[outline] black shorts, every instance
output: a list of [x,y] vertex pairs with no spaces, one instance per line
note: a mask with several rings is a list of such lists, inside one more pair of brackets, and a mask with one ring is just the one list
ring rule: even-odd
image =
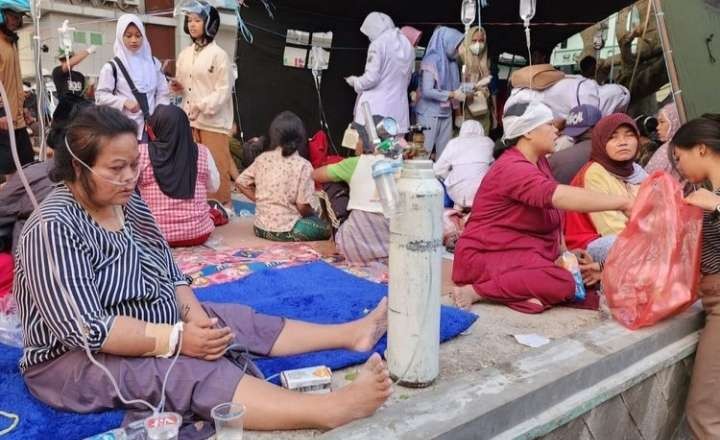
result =
[[[9,132],[5,130],[0,130],[0,175],[14,173],[16,169],[11,150]],[[15,130],[15,136],[17,145],[18,155],[22,165],[32,162],[34,159],[34,153],[30,139],[26,128],[23,128]]]

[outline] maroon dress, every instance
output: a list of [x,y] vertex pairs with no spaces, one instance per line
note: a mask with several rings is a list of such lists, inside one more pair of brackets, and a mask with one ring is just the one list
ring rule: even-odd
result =
[[[559,257],[562,228],[562,213],[552,205],[552,198],[558,184],[552,176],[549,164],[545,158],[541,158],[536,165],[526,159],[518,149],[512,148],[504,153],[490,169],[477,192],[470,217],[456,248],[453,270],[453,281],[458,285],[472,284],[477,294],[489,300],[503,303],[516,310],[527,313],[539,313],[553,305],[565,302],[573,297],[575,289],[573,277],[568,271],[555,265],[554,261]],[[543,306],[527,301],[534,298],[541,301]]]

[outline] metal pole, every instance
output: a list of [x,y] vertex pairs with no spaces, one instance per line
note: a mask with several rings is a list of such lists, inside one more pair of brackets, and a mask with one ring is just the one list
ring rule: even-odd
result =
[[46,96],[44,80],[42,72],[41,52],[40,43],[40,0],[30,0],[31,14],[34,26],[34,35],[32,36],[34,60],[34,64],[36,71],[36,96],[38,116],[38,121],[40,125],[40,132],[38,137],[40,144],[40,148],[39,159],[44,162],[47,158],[47,149],[45,139],[45,108]]
[[677,71],[670,40],[664,16],[664,12],[662,8],[661,0],[650,0],[656,12],[657,26],[662,45],[666,66],[670,79],[674,100],[677,107],[681,123],[687,122],[687,111]]

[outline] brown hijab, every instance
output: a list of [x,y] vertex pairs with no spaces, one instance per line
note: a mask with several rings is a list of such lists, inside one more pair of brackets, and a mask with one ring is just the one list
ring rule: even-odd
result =
[[611,159],[607,152],[606,146],[615,131],[622,126],[627,126],[632,129],[638,139],[640,135],[634,120],[627,115],[622,113],[616,113],[605,117],[598,122],[595,126],[592,133],[592,141],[591,160],[600,164],[608,171],[613,174],[622,177],[630,177],[634,171],[634,158],[626,161],[618,161]]

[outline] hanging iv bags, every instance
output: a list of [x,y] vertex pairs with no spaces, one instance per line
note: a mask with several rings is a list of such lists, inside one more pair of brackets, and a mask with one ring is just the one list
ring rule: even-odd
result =
[[477,6],[474,0],[464,0],[461,7],[461,20],[465,27],[469,28],[475,20],[477,13]]
[[530,24],[528,23],[534,18],[536,10],[536,0],[520,0],[519,15],[524,22],[526,26]]

